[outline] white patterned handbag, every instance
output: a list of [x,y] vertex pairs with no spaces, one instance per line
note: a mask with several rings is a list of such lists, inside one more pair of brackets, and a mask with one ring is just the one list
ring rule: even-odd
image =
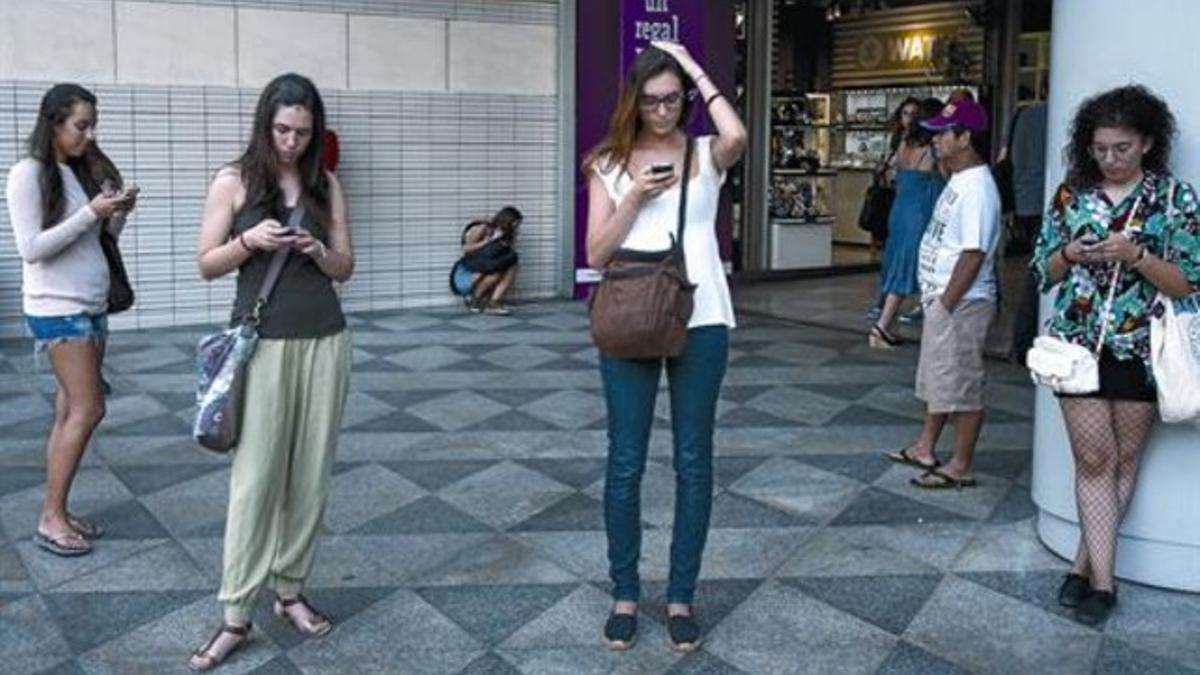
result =
[[[1090,394],[1100,390],[1099,369],[1099,358],[1111,320],[1111,312],[1122,267],[1118,262],[1114,267],[1106,300],[1101,310],[1102,318],[1096,346],[1093,351],[1055,336],[1045,335],[1037,337],[1026,355],[1026,365],[1035,384],[1048,387],[1059,394]],[[1130,210],[1130,217],[1136,214],[1141,202],[1140,195]]]

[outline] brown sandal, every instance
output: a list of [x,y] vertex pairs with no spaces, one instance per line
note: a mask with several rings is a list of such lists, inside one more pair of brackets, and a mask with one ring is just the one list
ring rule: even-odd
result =
[[[285,599],[277,595],[274,605],[274,614],[279,618],[291,624],[296,631],[305,636],[311,638],[321,637],[329,633],[333,627],[332,621],[316,610],[301,593],[297,597]],[[315,618],[310,621],[304,621],[296,618],[286,609],[298,604]]]
[[[208,640],[204,646],[194,652],[188,662],[189,669],[196,671],[208,671],[220,665],[248,641],[252,624],[248,623],[242,627],[230,624],[225,624]],[[227,633],[241,638],[225,651],[212,651],[220,637]]]

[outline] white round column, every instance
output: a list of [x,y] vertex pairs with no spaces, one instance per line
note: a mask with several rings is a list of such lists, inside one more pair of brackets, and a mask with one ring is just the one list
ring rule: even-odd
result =
[[[1067,140],[1068,126],[1078,104],[1089,95],[1132,82],[1146,85],[1166,100],[1177,120],[1180,133],[1172,153],[1175,175],[1194,184],[1200,181],[1200,3],[1169,0],[1055,0],[1053,12],[1048,120],[1046,202],[1064,176],[1062,150]],[[1119,534],[1116,575],[1121,578],[1173,589],[1200,591],[1200,429],[1158,424],[1144,455],[1131,505]],[[1035,407],[1032,496],[1038,508],[1037,527],[1040,539],[1053,551],[1066,559],[1073,559],[1080,534],[1074,496],[1074,467],[1058,402],[1048,390],[1039,387]],[[1044,296],[1041,307],[1043,318],[1050,310],[1052,296]]]

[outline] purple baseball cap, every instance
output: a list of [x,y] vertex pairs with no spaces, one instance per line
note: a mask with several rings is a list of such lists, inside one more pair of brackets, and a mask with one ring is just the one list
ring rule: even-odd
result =
[[936,132],[957,127],[974,132],[980,132],[988,130],[988,117],[986,111],[979,103],[969,100],[962,100],[952,103],[947,103],[939,114],[926,120],[921,120],[920,125],[925,129]]

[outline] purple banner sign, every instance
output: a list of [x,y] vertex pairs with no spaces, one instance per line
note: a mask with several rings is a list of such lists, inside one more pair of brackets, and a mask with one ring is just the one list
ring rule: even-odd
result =
[[[734,52],[732,43],[733,29],[732,11],[724,9],[725,4],[702,0],[580,0],[577,6],[576,101],[576,167],[580,166],[586,153],[600,142],[607,130],[608,121],[628,69],[637,55],[654,40],[667,39],[682,42],[726,91],[732,91]],[[576,180],[575,265],[575,298],[585,297],[589,287],[597,278],[586,264],[587,208],[587,176],[579,173]],[[705,50],[706,17],[718,16],[723,20],[730,14],[719,34],[728,35],[730,45],[720,44],[719,55],[706,55]],[[711,133],[707,118],[699,111],[688,126],[692,134]],[[728,234],[720,231],[724,256],[728,250]]]

